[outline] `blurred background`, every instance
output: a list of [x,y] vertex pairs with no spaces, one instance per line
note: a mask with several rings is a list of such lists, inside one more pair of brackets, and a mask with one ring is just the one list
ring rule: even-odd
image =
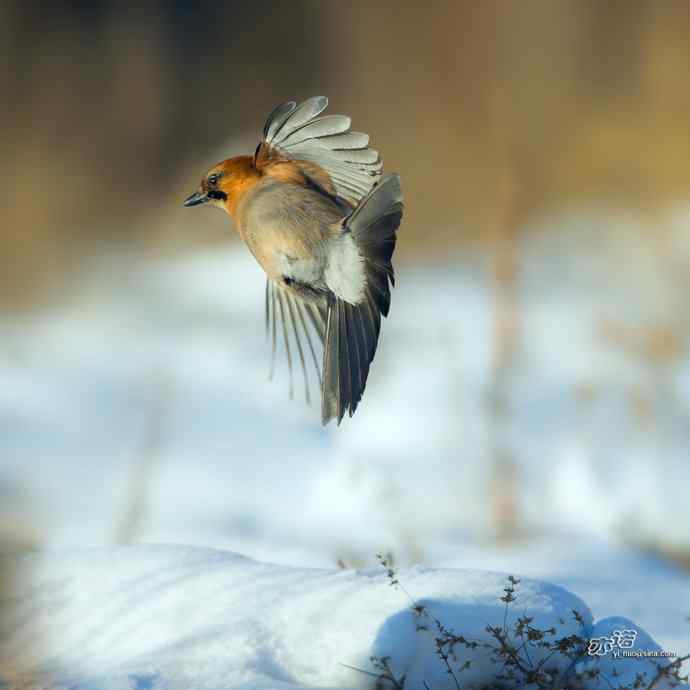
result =
[[402,250],[412,257],[487,239],[498,223],[520,226],[541,212],[593,202],[648,212],[687,198],[690,96],[686,84],[690,14],[685,1],[671,2],[440,2],[422,10],[417,3],[323,3],[298,0],[287,10],[276,2],[138,3],[129,7],[103,2],[58,3],[39,7],[6,0],[2,4],[2,159],[5,201],[2,205],[2,298],[9,308],[19,306],[72,276],[86,253],[135,242],[154,249],[229,239],[224,218],[206,219],[191,233],[177,202],[211,161],[253,144],[271,107],[284,100],[327,92],[334,110],[352,114],[355,125],[371,133],[390,167],[404,174],[409,202]]
[[[255,2],[26,3],[0,1],[0,160],[3,202],[0,206],[0,480],[3,550],[166,541],[215,546],[285,563],[355,567],[374,563],[377,551],[390,552],[399,563],[454,564],[526,572],[556,579],[620,570],[658,576],[690,595],[690,367],[688,303],[690,284],[690,4],[681,0],[549,0],[470,2]],[[347,112],[403,180],[407,209],[398,244],[399,284],[362,407],[338,429],[320,429],[317,407],[287,401],[287,376],[267,384],[269,348],[263,341],[263,276],[222,214],[180,206],[207,168],[220,159],[254,150],[266,115],[278,102],[328,94],[331,112]],[[650,611],[632,596],[623,603],[662,640],[689,639],[686,605],[658,600]]]

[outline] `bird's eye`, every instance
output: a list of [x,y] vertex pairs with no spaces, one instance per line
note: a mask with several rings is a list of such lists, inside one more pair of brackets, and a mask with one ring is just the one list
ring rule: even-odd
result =
[[209,184],[214,185],[217,183],[221,176],[219,173],[214,173],[210,175],[209,174],[208,180]]

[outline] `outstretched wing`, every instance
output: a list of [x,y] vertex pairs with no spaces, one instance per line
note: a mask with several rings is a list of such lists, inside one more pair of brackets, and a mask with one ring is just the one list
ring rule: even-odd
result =
[[323,370],[322,397],[322,424],[326,424],[332,419],[336,419],[338,426],[347,411],[351,417],[355,412],[364,392],[371,363],[376,352],[381,324],[381,315],[372,296],[368,295],[362,304],[352,305],[336,297],[327,312]]
[[326,325],[322,394],[322,420],[325,425],[333,417],[340,423],[345,413],[354,414],[364,391],[370,367],[376,353],[382,318],[388,316],[391,300],[390,289],[394,284],[392,257],[396,243],[396,234],[402,218],[403,207],[399,176],[387,175],[343,222],[344,231],[352,237],[357,244],[364,262],[366,281],[363,297],[357,304],[351,304],[334,295],[328,305]]
[[[320,389],[321,387],[321,374],[320,355],[323,350],[326,330],[327,310],[325,305],[304,301],[290,289],[277,285],[273,280],[268,279],[266,285],[265,305],[266,323],[266,335],[272,342],[271,364],[269,378],[274,376],[276,353],[281,339],[287,356],[290,380],[290,399],[294,397],[292,345],[294,346],[300,361],[304,382],[306,403],[310,405],[309,358],[313,364]],[[279,327],[283,335],[278,334]]]
[[381,313],[373,295],[369,294],[361,305],[352,305],[332,295],[321,303],[304,300],[290,289],[279,285],[268,279],[266,289],[266,334],[272,344],[270,379],[274,375],[276,354],[279,347],[284,348],[288,364],[290,380],[290,398],[294,398],[293,361],[298,357],[303,375],[305,400],[311,404],[309,370],[313,364],[321,395],[321,409],[323,425],[335,418],[339,425],[346,412],[353,415],[360,401],[365,388],[370,366],[375,354],[381,323]]
[[328,98],[317,95],[298,105],[293,101],[286,102],[275,108],[266,121],[262,140],[257,148],[255,159],[258,168],[280,160],[292,160],[299,164],[305,172],[328,191],[342,197],[354,206],[374,187],[381,177],[383,164],[378,152],[368,146],[370,137],[363,133],[350,131],[351,119],[344,115],[322,115],[328,104]]

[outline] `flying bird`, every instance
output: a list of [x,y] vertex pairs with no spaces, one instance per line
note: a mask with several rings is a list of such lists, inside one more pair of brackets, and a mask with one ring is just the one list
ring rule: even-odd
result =
[[[401,186],[398,174],[383,175],[383,164],[378,152],[370,148],[368,135],[350,130],[351,119],[343,115],[323,115],[329,100],[322,96],[309,99],[298,105],[292,100],[276,107],[268,117],[254,155],[237,156],[216,164],[203,176],[199,189],[185,200],[184,206],[209,205],[225,210],[233,219],[239,234],[266,273],[266,329],[272,340],[271,374],[275,363],[277,320],[281,325],[292,385],[292,353],[289,341],[294,340],[304,376],[306,401],[310,401],[306,361],[311,355],[321,387],[321,413],[323,425],[335,418],[339,425],[346,412],[353,415],[362,397],[380,333],[381,317],[388,315],[394,275],[391,261],[403,210]],[[313,340],[322,345],[322,363],[320,368]]]

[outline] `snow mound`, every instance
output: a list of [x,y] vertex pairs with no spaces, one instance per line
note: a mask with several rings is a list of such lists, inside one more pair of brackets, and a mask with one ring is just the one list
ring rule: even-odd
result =
[[[556,629],[558,638],[573,635],[589,638],[596,629],[589,609],[579,598],[560,587],[525,578],[517,586],[517,598],[508,609],[501,599],[507,580],[504,574],[469,570],[411,568],[395,573],[403,588],[393,587],[384,569],[357,571],[295,568],[257,562],[229,552],[197,548],[143,545],[130,547],[53,552],[12,557],[19,574],[15,595],[4,607],[1,630],[0,667],[21,667],[41,684],[94,689],[220,688],[373,687],[381,659],[406,688],[453,689],[455,684],[435,650],[436,620],[448,630],[482,642],[491,641],[486,625],[511,628],[520,616],[530,615],[532,627]],[[471,660],[471,667],[461,672],[463,689],[493,682],[500,669],[481,645],[475,649],[456,649],[457,665]],[[567,658],[556,655],[548,667],[559,669],[559,678],[574,667]],[[529,651],[535,664],[541,653],[536,646]],[[424,610],[415,614],[411,599]],[[637,659],[622,662],[638,667]]]

